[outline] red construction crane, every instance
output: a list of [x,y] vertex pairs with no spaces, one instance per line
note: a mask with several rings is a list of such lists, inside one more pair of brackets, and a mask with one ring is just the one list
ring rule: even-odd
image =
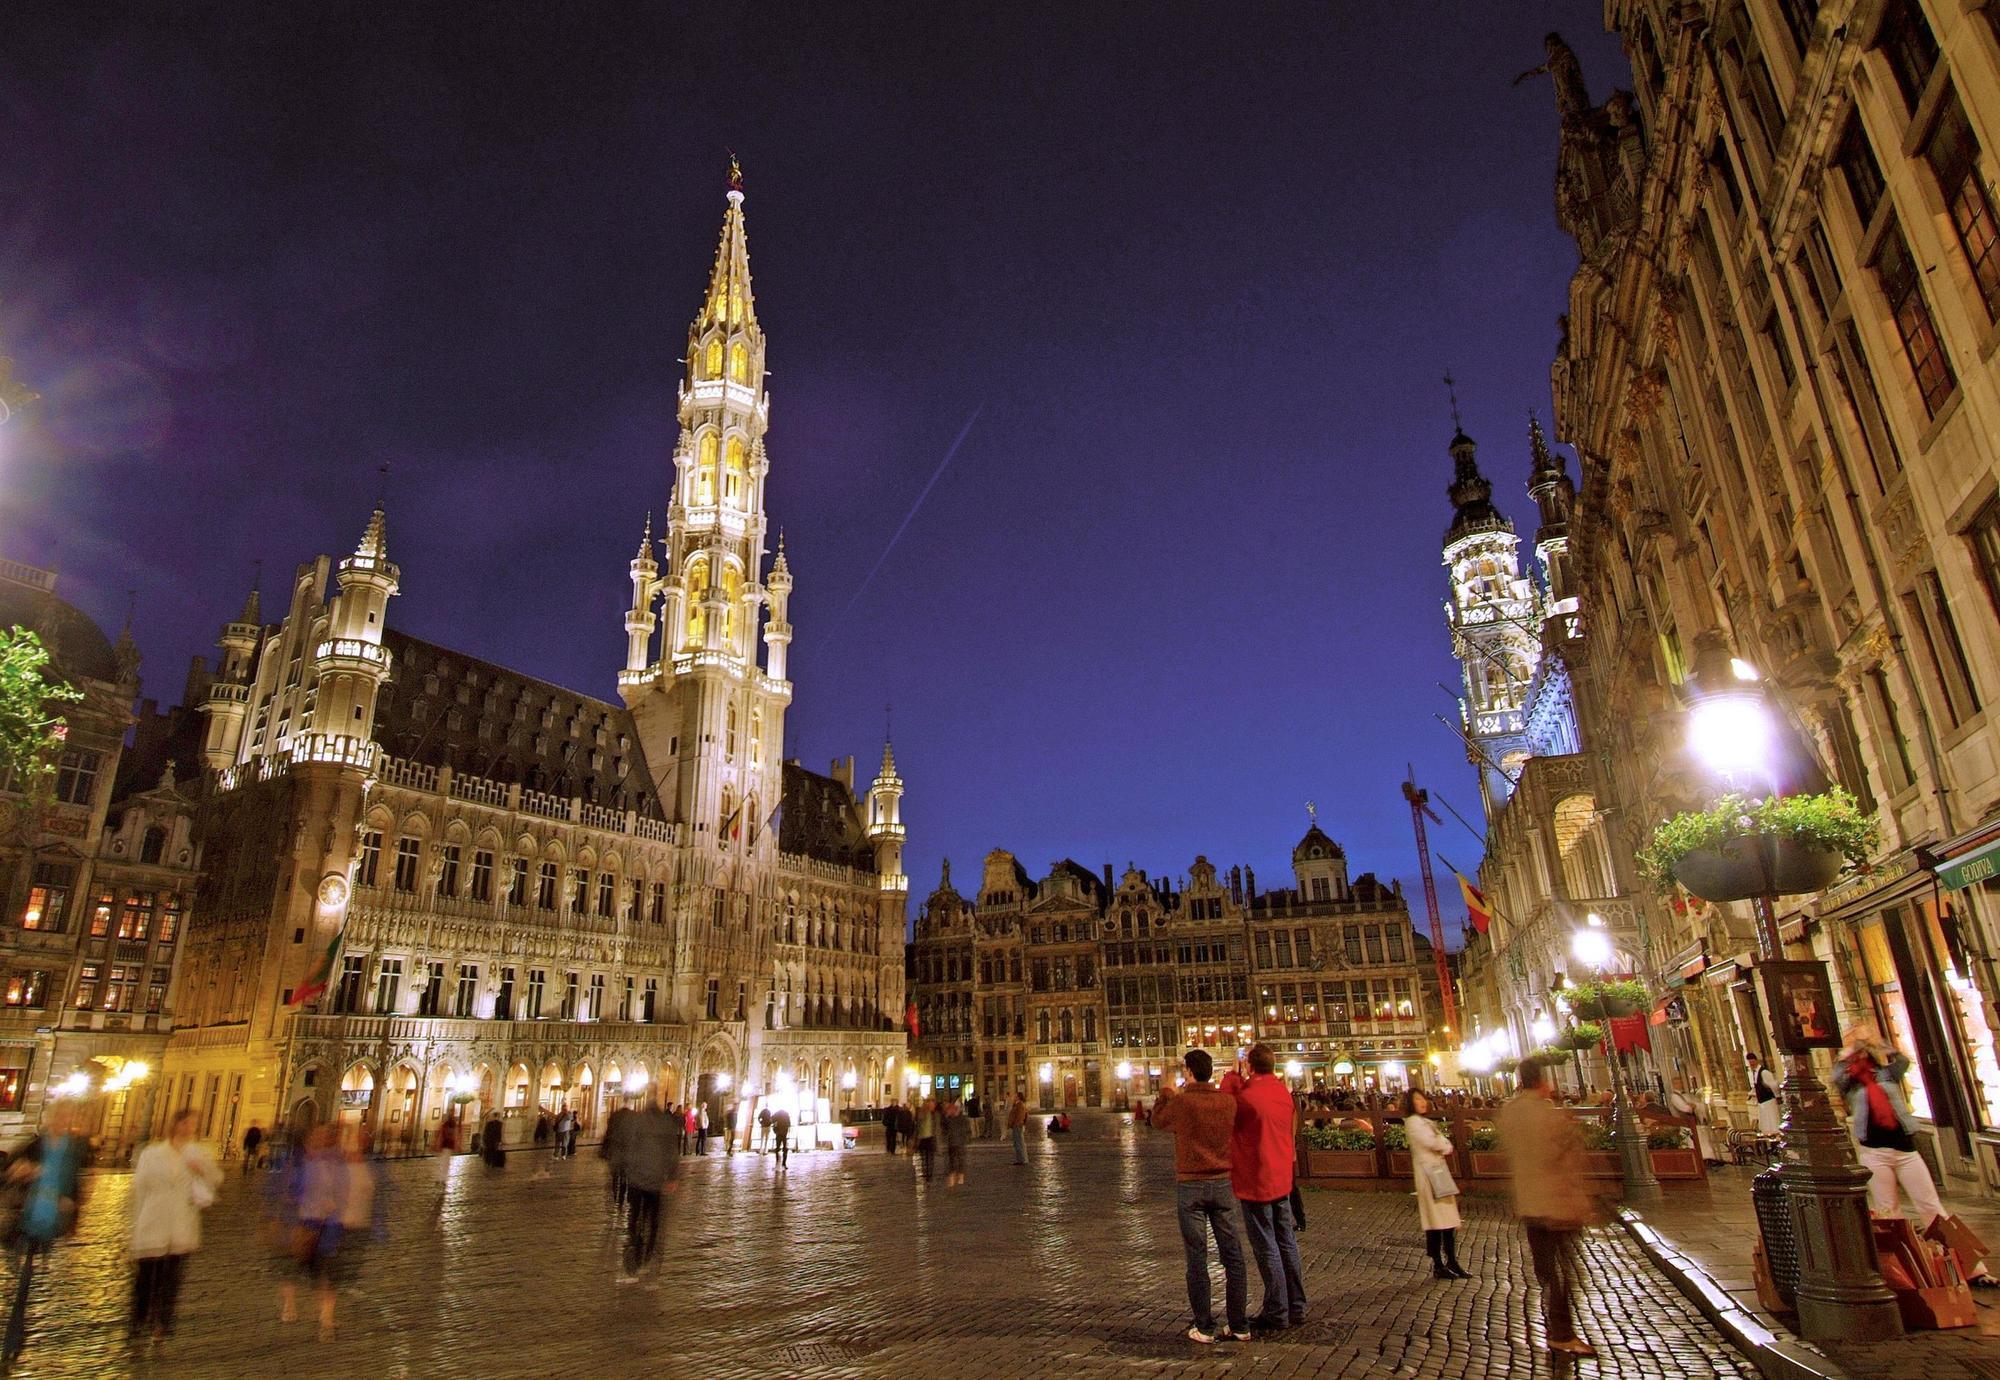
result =
[[1436,964],[1446,1033],[1456,1042],[1459,1034],[1456,1005],[1427,840],[1426,817],[1435,822],[1442,822],[1428,805],[1428,792],[1415,786],[1413,776],[1402,785],[1403,793],[1411,808],[1420,868],[1428,912],[1434,959]]

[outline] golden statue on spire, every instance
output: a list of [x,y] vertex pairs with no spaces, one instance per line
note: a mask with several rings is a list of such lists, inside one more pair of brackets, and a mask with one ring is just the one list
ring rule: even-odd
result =
[[744,189],[742,172],[737,158],[732,150],[727,150],[729,157],[728,190],[738,193],[742,193]]

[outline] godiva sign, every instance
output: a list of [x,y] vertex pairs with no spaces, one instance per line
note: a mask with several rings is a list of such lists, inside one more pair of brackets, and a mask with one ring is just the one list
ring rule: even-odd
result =
[[2000,875],[2000,839],[1996,839],[1967,853],[1938,865],[1935,871],[1941,885],[1948,889],[1962,889]]

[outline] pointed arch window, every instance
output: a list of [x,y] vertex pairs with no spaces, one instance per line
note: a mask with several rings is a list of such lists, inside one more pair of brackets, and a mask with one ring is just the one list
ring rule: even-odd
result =
[[718,833],[726,841],[734,822],[735,809],[733,789],[725,788],[721,798]]
[[720,339],[713,339],[707,345],[705,355],[705,376],[711,378],[721,378],[723,362],[723,346]]
[[763,726],[762,707],[756,704],[751,711],[749,748],[750,762],[753,768],[761,765],[761,753]]
[[723,482],[723,496],[726,501],[739,504],[747,498],[748,487],[746,443],[741,436],[731,436],[726,443]]
[[738,613],[741,600],[743,580],[740,571],[731,564],[723,567],[721,580],[724,598],[723,637],[725,644],[732,644],[737,635]]
[[715,502],[717,475],[718,444],[715,435],[711,433],[701,436],[698,447],[698,459],[694,498],[697,505],[709,505]]
[[709,584],[709,566],[706,557],[697,557],[689,567],[686,583],[686,646],[697,647],[704,645],[706,636],[706,611],[703,603]]
[[747,384],[749,377],[749,363],[747,347],[739,340],[731,345],[729,352],[729,376],[732,381]]
[[733,760],[736,756],[738,748],[738,737],[739,715],[736,705],[732,704],[727,707],[726,718],[725,749],[727,758]]

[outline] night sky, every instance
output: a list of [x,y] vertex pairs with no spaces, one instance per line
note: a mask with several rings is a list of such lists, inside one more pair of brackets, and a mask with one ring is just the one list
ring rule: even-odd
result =
[[[1441,614],[1449,369],[1498,499],[1528,536],[1526,411],[1542,410],[1574,249],[1553,220],[1556,109],[1546,78],[1511,88],[1553,27],[1571,39],[1596,97],[1628,78],[1595,2],[979,5],[43,5],[12,15],[0,54],[0,347],[44,402],[0,433],[0,554],[60,569],[60,590],[116,632],[133,589],[148,696],[178,700],[188,656],[207,651],[263,559],[268,590],[316,552],[352,549],[387,463],[391,550],[405,577],[391,620],[415,634],[612,699],[640,522],[669,486],[674,382],[721,224],[727,147],[742,158],[759,318],[771,342],[770,507],[796,574],[789,752],[816,769],[849,752],[872,777],[891,700],[916,899],[949,855],[968,894],[989,848],[1007,846],[1038,876],[1060,856],[1181,875],[1197,852],[1282,883],[1311,798],[1359,871],[1414,879],[1404,768],[1472,816],[1477,786],[1456,739],[1435,721],[1457,676]],[[867,587],[862,584],[974,411],[967,438]],[[1479,847],[1448,815],[1435,846],[1469,870]]]

